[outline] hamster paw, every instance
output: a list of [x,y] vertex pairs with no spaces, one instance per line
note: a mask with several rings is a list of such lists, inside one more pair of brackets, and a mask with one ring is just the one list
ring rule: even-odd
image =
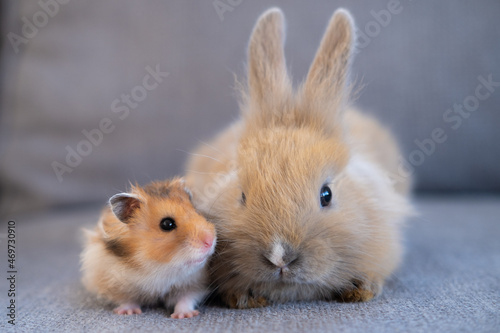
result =
[[125,315],[140,314],[142,313],[141,309],[139,305],[135,303],[126,303],[122,304],[113,310],[114,313],[121,315]]
[[183,311],[175,312],[171,314],[171,318],[178,319],[191,318],[199,315],[199,311],[197,310],[193,310],[189,311]]
[[248,294],[234,294],[227,297],[227,303],[230,308],[244,309],[253,308],[259,308],[264,307],[269,305],[267,299],[261,296],[253,296],[251,289]]
[[358,280],[353,281],[353,288],[346,290],[342,292],[336,297],[339,301],[344,302],[364,302],[368,301],[372,299],[379,294],[381,290],[381,286],[379,284],[375,283],[368,284]]

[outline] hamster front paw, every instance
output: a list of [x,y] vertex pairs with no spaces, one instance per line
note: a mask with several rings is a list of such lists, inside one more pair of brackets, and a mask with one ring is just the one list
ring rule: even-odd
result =
[[365,302],[370,300],[379,295],[382,289],[381,283],[371,282],[365,282],[358,280],[353,280],[352,283],[353,284],[352,288],[346,289],[336,296],[337,299],[342,302]]
[[177,302],[175,306],[174,311],[171,315],[171,318],[178,319],[191,318],[199,315],[199,311],[194,309],[200,298],[203,296],[203,293],[198,293],[189,293],[180,298]]
[[246,293],[237,293],[230,295],[226,298],[226,302],[230,308],[242,309],[255,308],[259,308],[264,307],[270,305],[267,299],[261,296],[254,296],[252,290],[250,290]]
[[141,309],[139,305],[135,303],[126,303],[122,304],[113,310],[114,313],[121,315],[125,315],[140,314],[142,313]]
[[189,310],[185,311],[181,310],[178,310],[171,314],[171,318],[178,319],[191,318],[199,315],[199,311],[197,310]]

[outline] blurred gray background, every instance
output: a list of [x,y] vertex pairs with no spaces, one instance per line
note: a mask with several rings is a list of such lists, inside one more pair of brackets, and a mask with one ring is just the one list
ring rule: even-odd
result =
[[[417,178],[416,189],[422,191],[500,191],[500,2],[495,0],[474,2],[470,1],[280,1],[242,0],[206,1],[54,0],[44,7],[37,1],[9,1],[2,1],[1,23],[2,27],[0,137],[0,183],[2,207],[10,211],[103,202],[111,195],[126,188],[129,180],[144,183],[182,173],[189,151],[202,141],[206,141],[239,116],[233,87],[233,72],[243,78],[247,42],[253,25],[260,14],[271,6],[281,6],[287,21],[287,38],[285,50],[289,69],[297,84],[305,76],[331,14],[341,5],[351,11],[360,31],[359,50],[354,62],[353,75],[363,87],[356,104],[379,118],[391,128],[401,143],[406,164],[412,165]],[[87,139],[82,131],[94,132],[101,124],[109,133],[94,135],[95,144],[81,143]],[[66,163],[68,152],[79,150],[87,154],[79,159],[73,156],[73,167]],[[156,68],[169,74],[158,78],[158,84],[152,79],[143,80]],[[429,143],[436,129],[441,129],[438,142]],[[55,175],[54,164],[60,168],[60,179]],[[496,82],[485,87],[484,80]],[[125,94],[132,97],[128,107]]]

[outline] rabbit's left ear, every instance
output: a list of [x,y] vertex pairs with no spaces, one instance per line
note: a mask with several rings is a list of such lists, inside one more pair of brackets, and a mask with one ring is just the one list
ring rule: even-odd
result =
[[338,117],[341,110],[341,104],[345,98],[346,88],[355,39],[354,24],[353,20],[349,12],[343,9],[337,9],[331,18],[318,50],[316,54],[306,79],[303,89],[305,99],[310,103],[321,103],[318,105],[329,105],[329,109],[322,112],[328,112],[331,117],[332,112],[336,113],[334,116]]

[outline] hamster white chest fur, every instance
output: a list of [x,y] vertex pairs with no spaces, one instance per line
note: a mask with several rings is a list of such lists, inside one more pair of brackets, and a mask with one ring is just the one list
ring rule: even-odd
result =
[[87,231],[87,242],[81,256],[83,276],[82,281],[88,290],[119,305],[113,312],[120,314],[140,314],[142,305],[153,305],[162,301],[167,308],[174,307],[173,318],[185,318],[197,315],[196,305],[206,296],[208,279],[206,268],[206,262],[214,250],[216,239],[214,226],[197,213],[190,200],[190,195],[182,179],[177,178],[170,181],[154,182],[144,187],[133,186],[129,193],[121,193],[114,196],[109,200],[109,207],[105,208],[94,231]]

